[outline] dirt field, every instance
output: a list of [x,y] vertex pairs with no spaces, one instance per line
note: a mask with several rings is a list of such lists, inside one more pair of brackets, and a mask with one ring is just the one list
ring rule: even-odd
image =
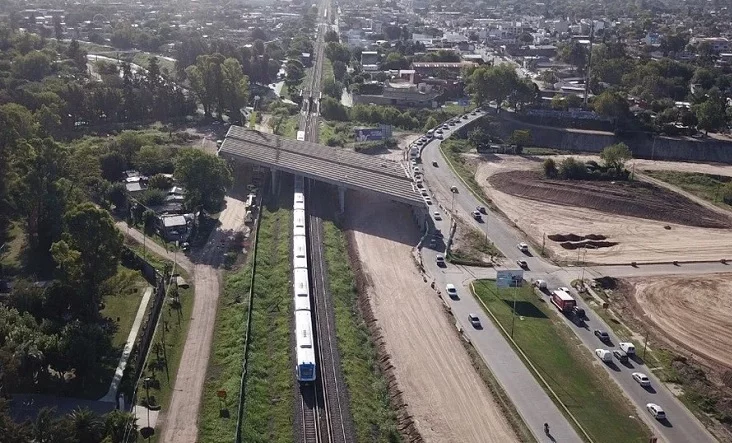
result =
[[383,335],[386,351],[390,355],[399,389],[418,430],[426,442],[506,442],[517,441],[515,435],[472,365],[443,309],[441,302],[435,297],[414,266],[411,250],[419,235],[408,209],[395,203],[382,203],[351,192],[348,203],[348,217],[360,259],[370,287],[371,305],[378,325]]
[[732,274],[714,274],[701,277],[679,276],[671,276],[652,278],[627,279],[636,301],[648,319],[672,341],[716,363],[732,369]]
[[[732,244],[732,229],[710,229],[607,213],[598,210],[548,203],[513,196],[495,189],[488,180],[492,175],[507,171],[537,169],[545,157],[525,157],[493,155],[478,164],[476,179],[484,188],[486,193],[503,212],[512,221],[540,247],[546,234],[546,249],[559,261],[576,261],[580,259],[596,263],[652,262],[678,260],[718,260],[722,258],[732,258],[732,253],[728,245]],[[602,241],[611,242],[617,245],[593,249],[567,249],[561,245],[565,240],[552,241],[549,236],[571,234],[584,237],[593,235],[605,237]],[[685,163],[657,162],[659,168],[668,169],[676,164],[680,170],[693,171],[695,166],[700,166],[700,173],[713,167],[732,172],[732,167]],[[559,160],[564,156],[554,156]]]
[[490,185],[497,190],[515,196],[547,203],[598,210],[607,213],[648,219],[670,223],[709,228],[730,228],[730,218],[701,206],[676,193],[649,183],[634,181],[619,181],[553,180],[545,179],[539,171],[510,171],[495,174],[489,178]]

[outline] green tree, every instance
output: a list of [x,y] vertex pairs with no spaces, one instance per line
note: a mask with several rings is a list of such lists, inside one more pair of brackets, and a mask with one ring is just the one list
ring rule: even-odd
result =
[[605,91],[594,99],[593,104],[594,109],[599,115],[610,118],[614,121],[622,120],[629,112],[629,106],[627,100],[618,93],[615,92]]
[[343,85],[339,82],[335,81],[331,79],[324,79],[321,90],[326,95],[338,100],[340,100],[342,95]]
[[514,68],[506,64],[501,64],[496,66],[482,66],[474,69],[469,74],[467,78],[467,90],[471,95],[475,103],[479,106],[487,105],[491,101],[496,101],[498,107],[500,108],[503,102],[507,100],[511,94],[518,90],[520,80]]
[[140,172],[148,177],[159,173],[172,173],[174,168],[172,158],[173,156],[169,149],[156,146],[142,146],[134,157],[134,161],[133,163]]
[[558,54],[559,59],[574,66],[576,70],[580,75],[584,75],[586,71],[588,60],[589,52],[587,47],[579,42],[574,41],[561,47]]
[[98,307],[98,287],[103,281],[116,274],[123,242],[122,235],[117,229],[111,216],[106,210],[100,209],[89,203],[84,203],[71,209],[64,217],[66,231],[63,235],[63,239],[68,245],[70,251],[77,251],[79,255],[80,278],[82,287],[92,302],[89,307],[91,313],[96,314]]
[[622,172],[627,161],[633,158],[631,149],[626,144],[621,142],[621,143],[611,145],[604,148],[600,153],[600,157],[604,162],[606,167],[609,168],[614,169],[619,172]]
[[33,51],[25,55],[16,57],[16,58],[13,64],[13,71],[16,78],[26,79],[32,81],[39,81],[51,73],[52,69],[51,59],[44,53],[40,51]]
[[324,39],[325,43],[335,42],[339,42],[339,39],[338,34],[335,30],[329,29],[326,33]]
[[710,131],[716,131],[723,128],[726,123],[726,115],[724,99],[718,94],[710,94],[706,101],[693,107],[693,110],[698,120],[698,127],[707,133]]
[[343,82],[347,74],[347,67],[345,63],[339,60],[332,63],[334,75],[335,80]]
[[114,410],[106,414],[105,421],[105,434],[111,441],[111,443],[124,443],[137,440],[138,429],[137,418],[133,413],[119,410]]
[[124,172],[127,168],[127,165],[125,159],[121,153],[113,151],[102,156],[99,159],[102,177],[111,182],[115,182],[119,181],[123,178]]
[[225,107],[232,121],[241,123],[242,114],[241,109],[246,105],[249,95],[249,81],[248,77],[244,75],[240,63],[235,58],[227,58],[222,65],[223,77],[222,91]]
[[166,191],[170,189],[173,184],[173,180],[169,176],[162,174],[156,174],[149,178],[148,185],[149,187]]
[[521,147],[526,146],[532,143],[532,135],[529,129],[523,130],[514,130],[508,139],[508,144],[514,144]]
[[321,114],[324,118],[329,120],[346,121],[348,120],[349,116],[347,108],[341,104],[339,100],[335,100],[334,98],[330,97],[323,97],[320,102],[320,110]]
[[222,205],[226,189],[232,185],[233,181],[230,168],[223,159],[194,149],[183,149],[175,160],[175,168],[174,175],[186,190],[186,201],[188,208],[193,209],[201,206],[210,213],[218,212]]
[[438,121],[433,117],[435,116],[430,116],[427,120],[423,128],[423,131],[427,131],[434,128],[438,126]]
[[333,62],[338,60],[344,63],[348,63],[351,58],[351,54],[346,46],[336,42],[328,42],[325,49],[325,54],[327,58]]

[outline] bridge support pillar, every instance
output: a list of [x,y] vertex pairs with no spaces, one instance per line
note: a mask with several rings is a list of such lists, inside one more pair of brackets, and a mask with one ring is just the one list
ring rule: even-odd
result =
[[271,194],[273,195],[277,195],[278,193],[279,180],[279,175],[277,170],[273,169],[271,169]]
[[338,187],[339,206],[340,210],[341,213],[345,212],[345,198],[346,188],[342,187]]

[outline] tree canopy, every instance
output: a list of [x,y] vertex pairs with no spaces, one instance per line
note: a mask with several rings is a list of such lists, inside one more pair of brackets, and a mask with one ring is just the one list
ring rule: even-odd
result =
[[194,149],[184,149],[175,160],[174,176],[186,190],[186,204],[191,210],[200,207],[213,214],[221,210],[226,189],[233,184],[231,171],[227,163],[219,157]]

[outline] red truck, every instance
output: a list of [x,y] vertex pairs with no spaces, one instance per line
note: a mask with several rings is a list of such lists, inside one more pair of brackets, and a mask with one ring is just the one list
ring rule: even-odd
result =
[[560,290],[556,290],[552,292],[551,299],[552,303],[558,307],[560,311],[566,314],[570,314],[573,310],[576,305],[575,299],[566,292]]

